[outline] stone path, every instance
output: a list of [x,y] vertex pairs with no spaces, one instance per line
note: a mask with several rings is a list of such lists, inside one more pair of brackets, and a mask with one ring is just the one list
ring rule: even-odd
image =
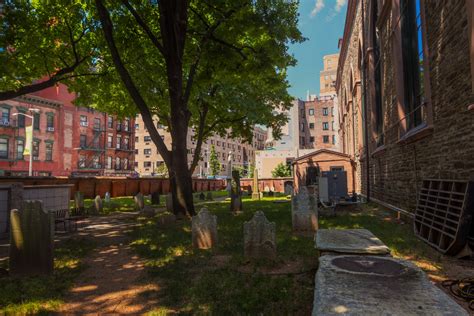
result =
[[84,227],[76,235],[92,238],[97,242],[97,247],[86,258],[82,259],[87,268],[77,277],[74,285],[65,296],[65,303],[61,308],[61,312],[67,314],[101,314],[106,313],[129,314],[142,313],[148,311],[157,303],[146,298],[145,292],[160,290],[157,285],[142,283],[141,281],[145,275],[144,264],[140,258],[134,254],[128,245],[128,238],[126,234],[136,223],[130,220],[137,215],[123,213],[102,217],[90,218]]

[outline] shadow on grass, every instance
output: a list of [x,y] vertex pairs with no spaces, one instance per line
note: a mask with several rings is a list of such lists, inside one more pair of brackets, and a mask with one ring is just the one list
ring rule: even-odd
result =
[[[314,265],[316,261],[316,254],[311,237],[296,237],[291,234],[290,204],[273,204],[270,198],[260,201],[253,201],[244,197],[244,212],[236,217],[230,213],[228,202],[213,203],[205,206],[218,217],[218,246],[212,251],[194,250],[191,245],[191,224],[189,220],[184,220],[165,227],[157,227],[156,220],[143,220],[142,225],[132,233],[132,246],[146,261],[150,278],[147,282],[156,282],[165,289],[156,293],[146,293],[151,297],[158,295],[161,307],[156,313],[171,311],[182,313],[244,314],[266,313],[271,314],[307,314],[311,309],[313,290]],[[276,261],[248,261],[243,256],[243,222],[251,219],[254,213],[259,210],[264,211],[268,219],[277,223],[277,245],[278,257]],[[294,262],[305,263],[298,265],[298,271],[271,275],[267,272],[286,267]]]
[[59,247],[55,249],[55,255],[54,264],[55,270],[52,276],[22,277],[7,277],[0,279],[0,314],[48,314],[57,310],[62,302],[62,296],[71,286],[74,279],[84,267],[79,260],[92,250],[95,246],[92,241],[84,239],[70,239],[61,243]]

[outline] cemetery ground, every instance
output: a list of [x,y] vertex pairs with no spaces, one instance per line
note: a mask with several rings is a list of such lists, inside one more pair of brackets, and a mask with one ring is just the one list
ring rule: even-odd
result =
[[[311,313],[314,289],[314,278],[317,268],[317,256],[312,235],[297,235],[292,232],[290,203],[273,203],[285,197],[266,197],[259,202],[243,197],[243,214],[234,215],[229,212],[229,201],[217,201],[204,204],[212,213],[217,215],[218,231],[218,246],[211,250],[194,250],[191,241],[191,223],[188,219],[166,224],[159,219],[167,214],[158,214],[153,218],[137,217],[133,210],[133,198],[111,199],[122,213],[112,213],[105,208],[105,215],[90,218],[90,226],[80,229],[78,233],[60,236],[56,244],[54,275],[47,277],[35,277],[20,279],[5,276],[0,278],[0,313],[59,312],[72,313],[99,312],[167,314],[180,313],[245,314],[294,314],[307,315]],[[345,210],[336,217],[318,219],[320,228],[365,228],[371,231],[391,249],[394,256],[411,260],[427,272],[431,280],[438,283],[447,278],[458,278],[474,274],[474,268],[470,263],[443,256],[415,237],[410,223],[397,219],[394,213],[374,204],[364,204],[357,209]],[[259,210],[263,211],[269,220],[276,223],[277,258],[273,261],[261,260],[249,260],[243,257],[243,222],[251,219],[254,213]],[[2,261],[0,265],[7,266],[8,262]]]

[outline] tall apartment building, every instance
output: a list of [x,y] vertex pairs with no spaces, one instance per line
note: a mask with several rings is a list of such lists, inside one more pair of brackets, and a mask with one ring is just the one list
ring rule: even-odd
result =
[[343,151],[354,159],[357,176],[357,193],[370,194],[371,198],[407,211],[414,211],[423,180],[428,179],[465,180],[474,179],[474,22],[474,6],[471,1],[436,1],[408,0],[363,1],[349,0],[337,74],[337,87],[344,144]]
[[0,122],[0,175],[28,175],[29,161],[22,155],[25,145],[25,126],[31,125],[31,119],[14,113],[23,113],[29,115],[34,115],[33,130],[33,175],[42,176],[129,175],[133,173],[133,120],[129,119],[119,120],[113,116],[87,108],[77,107],[72,104],[75,95],[68,92],[66,86],[61,84],[56,87],[47,89],[36,93],[5,101],[0,104],[1,117]]
[[320,97],[328,96],[332,96],[336,94],[336,85],[337,69],[339,54],[333,54],[329,55],[325,55],[323,58],[323,69],[320,73]]
[[[202,145],[201,154],[201,158],[192,176],[207,176],[211,174],[209,163],[210,155],[212,146],[214,146],[217,156],[221,164],[221,169],[220,176],[225,176],[228,174],[227,163],[229,152],[233,152],[233,166],[247,168],[255,163],[255,151],[263,149],[265,144],[266,136],[266,131],[259,127],[255,127],[252,143],[246,143],[239,139],[233,139],[216,135],[211,137]],[[163,159],[149,135],[144,125],[142,118],[139,114],[136,118],[135,129],[135,171],[143,176],[152,175],[157,167],[164,163]],[[188,132],[187,145],[188,143],[188,161],[190,165],[194,156],[196,145],[194,138],[194,131],[190,128]],[[168,148],[171,148],[171,136],[164,126],[160,125],[157,119],[154,120],[158,130]]]

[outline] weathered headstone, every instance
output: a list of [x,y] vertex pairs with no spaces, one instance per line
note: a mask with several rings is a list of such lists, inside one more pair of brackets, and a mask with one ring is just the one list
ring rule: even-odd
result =
[[206,200],[211,201],[213,200],[213,196],[211,191],[207,192],[206,196]]
[[142,211],[145,206],[144,196],[143,196],[141,192],[138,193],[138,194],[134,196],[135,209],[138,211]]
[[302,186],[299,190],[298,194],[294,195],[292,199],[292,226],[294,231],[312,232],[318,230],[318,222],[317,205],[314,201],[309,195],[308,191],[306,187]]
[[94,200],[94,210],[96,214],[100,214],[103,210],[103,203],[101,197],[98,195],[97,195]]
[[172,194],[170,193],[168,193],[166,197],[166,207],[167,211],[172,213],[173,211],[173,203]]
[[284,191],[285,195],[293,195],[293,186],[289,184],[286,184],[284,188]]
[[175,223],[176,219],[176,216],[173,214],[169,214],[169,213],[167,214],[161,214],[157,219],[157,226],[160,227],[165,227]]
[[77,212],[82,212],[84,209],[84,199],[83,195],[80,191],[76,191],[75,194],[74,198],[75,200],[75,208]]
[[42,211],[42,201],[25,201],[21,210],[15,209],[11,211],[10,218],[10,247],[9,251],[10,261],[10,273],[13,275],[25,275],[48,274],[53,273],[54,245],[54,213]]
[[215,247],[217,243],[217,216],[210,213],[207,208],[202,208],[198,214],[192,218],[192,241],[193,247],[200,249],[207,249]]
[[199,199],[200,201],[204,201],[206,198],[205,194],[202,192],[199,194]]
[[242,201],[240,185],[240,176],[239,171],[236,170],[232,171],[232,178],[231,185],[232,183],[231,196],[231,201],[230,206],[231,212],[235,213],[234,214],[242,212]]
[[252,196],[253,201],[254,200],[259,200],[261,199],[261,195],[259,191],[258,176],[258,171],[256,168],[254,171],[253,185]]
[[140,214],[146,217],[153,217],[155,214],[155,210],[152,206],[148,205],[145,205],[143,209],[141,210]]
[[245,257],[254,258],[267,258],[272,259],[276,257],[276,245],[275,232],[276,226],[274,222],[269,222],[262,211],[257,211],[251,220],[244,223],[244,253]]
[[105,203],[110,203],[110,194],[111,193],[107,192],[106,191],[104,199]]
[[160,203],[160,195],[158,191],[156,191],[151,194],[151,204],[154,205],[159,205]]

